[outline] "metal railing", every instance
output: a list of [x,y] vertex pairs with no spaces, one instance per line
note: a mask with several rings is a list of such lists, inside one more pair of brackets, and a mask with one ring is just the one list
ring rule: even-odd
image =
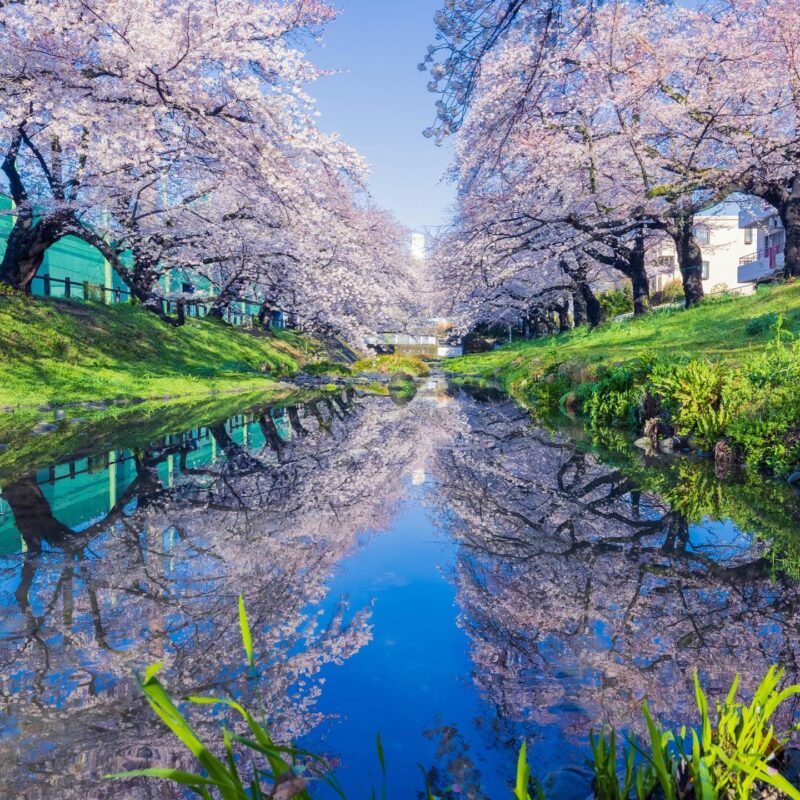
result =
[[[47,274],[34,276],[32,285],[37,282],[41,291],[37,293],[41,296],[108,304],[119,304],[133,299],[130,290],[120,287],[110,287],[85,280],[81,282],[70,277],[58,278]],[[179,305],[183,307],[184,314],[189,317],[200,318],[207,317],[212,307],[211,303],[200,301],[194,302],[186,299],[176,300],[165,298],[160,301],[164,314],[178,314]],[[236,326],[252,327],[258,312],[251,312],[251,307],[259,309],[260,303],[244,298],[233,301],[244,306],[244,311],[227,306],[223,313],[224,321]],[[291,314],[286,315],[285,327],[293,327]],[[55,287],[61,287],[60,292]]]
[[776,257],[783,252],[784,244],[771,244],[745,256],[739,258],[739,267],[765,259],[770,259],[770,266],[774,268]]
[[[129,290],[119,287],[109,287],[87,281],[75,281],[68,276],[62,279],[45,274],[35,276],[31,284],[38,281],[42,283],[42,295],[49,297],[62,297],[69,299],[88,301],[106,302],[110,296],[111,303],[126,302],[131,296]],[[61,294],[52,292],[55,286],[63,287]]]
[[739,261],[739,266],[743,266],[747,264],[752,263],[759,260],[759,253],[760,252],[756,251],[740,258]]

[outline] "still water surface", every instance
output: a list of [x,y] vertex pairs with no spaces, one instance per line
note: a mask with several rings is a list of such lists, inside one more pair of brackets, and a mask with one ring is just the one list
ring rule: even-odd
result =
[[[349,797],[367,797],[380,778],[374,735],[383,739],[391,797],[415,797],[424,783],[417,764],[424,765],[433,789],[471,798],[505,798],[520,740],[532,742],[535,765],[556,798],[586,797],[586,733],[593,724],[636,729],[643,697],[666,720],[691,718],[691,672],[696,667],[711,690],[722,690],[738,669],[748,685],[776,660],[798,676],[797,501],[777,487],[716,478],[705,466],[677,460],[663,466],[624,450],[599,456],[587,445],[539,429],[510,401],[469,397],[434,379],[408,404],[346,392],[287,408],[255,408],[134,447],[120,446],[0,474],[0,685],[4,713],[0,723],[0,798],[180,798],[166,784],[104,782],[103,773],[150,766],[192,767],[143,702],[133,676],[158,660],[173,693],[229,695],[265,712],[274,735],[331,755]],[[247,681],[237,623],[236,597],[245,595],[257,649],[259,682]],[[208,741],[215,741],[216,721],[202,715],[193,718]]]

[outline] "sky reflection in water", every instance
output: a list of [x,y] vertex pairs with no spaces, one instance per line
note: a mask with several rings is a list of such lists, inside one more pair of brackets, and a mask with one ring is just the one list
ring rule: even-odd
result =
[[[384,740],[392,797],[413,797],[423,785],[417,762],[425,765],[435,789],[453,785],[467,796],[504,797],[521,737],[531,737],[540,776],[567,764],[583,767],[585,733],[592,723],[636,727],[641,698],[651,696],[656,711],[672,719],[691,708],[690,672],[696,665],[711,688],[722,688],[739,668],[748,684],[776,659],[797,674],[797,583],[773,568],[768,546],[726,519],[690,519],[677,507],[563,438],[535,429],[511,402],[480,403],[434,382],[407,405],[347,393],[286,409],[259,409],[133,450],[120,448],[5,480],[0,498],[0,664],[7,714],[2,723],[0,797],[118,798],[121,787],[97,779],[104,772],[153,765],[192,766],[145,708],[131,675],[156,660],[165,661],[165,678],[176,693],[231,694],[268,711],[273,731],[341,758],[341,780],[354,797],[364,797],[379,779],[375,734]],[[244,680],[234,603],[243,591],[255,634],[261,680],[255,688]],[[585,785],[582,776],[564,768],[551,777],[556,797],[575,797]],[[180,796],[163,784],[134,783],[124,789],[127,798]],[[199,715],[198,727],[213,742],[214,722]]]

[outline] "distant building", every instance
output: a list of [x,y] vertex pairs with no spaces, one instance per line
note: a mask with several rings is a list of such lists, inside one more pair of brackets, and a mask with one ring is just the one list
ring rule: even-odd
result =
[[423,261],[426,256],[426,237],[424,233],[418,232],[412,233],[411,250],[411,254],[413,258],[419,261]]
[[750,244],[749,252],[739,259],[738,281],[750,284],[770,279],[781,272],[784,268],[785,230],[776,209],[763,201],[740,211],[739,220],[740,227],[745,231],[745,235]]
[[[750,199],[742,196],[742,200],[729,200],[714,206],[695,215],[694,235],[702,251],[702,279],[704,291],[708,294],[723,290],[735,290],[745,293],[752,290],[752,283],[740,278],[740,264],[755,248],[756,233],[753,226],[741,227],[741,215],[755,205]],[[675,246],[671,240],[664,240],[655,247],[648,258],[648,271],[651,275],[651,291],[660,291],[669,282],[681,279]]]

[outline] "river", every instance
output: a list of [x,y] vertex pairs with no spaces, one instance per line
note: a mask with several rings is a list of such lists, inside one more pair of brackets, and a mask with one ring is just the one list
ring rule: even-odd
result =
[[[265,717],[274,736],[331,756],[349,798],[366,798],[381,780],[375,735],[383,741],[390,798],[414,798],[424,786],[421,764],[433,791],[450,797],[507,798],[520,742],[527,738],[536,770],[554,800],[584,797],[590,792],[585,760],[590,727],[639,731],[643,698],[663,720],[693,722],[693,669],[712,693],[725,691],[737,670],[748,688],[775,662],[800,678],[800,505],[784,486],[751,475],[715,475],[708,464],[680,457],[662,460],[633,451],[618,433],[588,439],[536,427],[525,412],[505,398],[469,394],[434,377],[411,399],[359,396],[350,389],[286,407],[262,407],[249,401],[237,410],[149,421],[93,436],[67,454],[33,448],[28,464],[9,450],[0,455],[0,685],[4,710],[0,751],[0,797],[40,800],[174,798],[184,796],[163,782],[103,780],[102,774],[151,766],[194,767],[147,706],[134,679],[150,664],[163,662],[163,680],[173,693],[238,697]],[[243,594],[253,630],[258,680],[249,678],[237,623],[237,597]],[[191,717],[206,742],[218,742],[218,717],[202,709]]]

